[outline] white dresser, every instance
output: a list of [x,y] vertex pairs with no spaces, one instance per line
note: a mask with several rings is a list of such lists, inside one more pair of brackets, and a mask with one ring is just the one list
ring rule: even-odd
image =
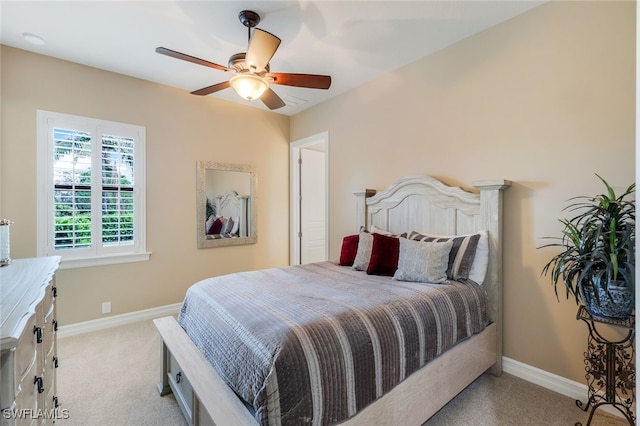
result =
[[0,411],[0,425],[48,425],[54,423],[59,414],[56,387],[56,369],[58,365],[56,339],[57,322],[55,301],[57,293],[53,276],[59,265],[60,258],[56,256],[13,260],[10,265],[0,268]]

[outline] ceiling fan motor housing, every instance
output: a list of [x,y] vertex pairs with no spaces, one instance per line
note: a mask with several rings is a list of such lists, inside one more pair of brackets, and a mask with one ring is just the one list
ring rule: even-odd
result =
[[[241,52],[235,54],[230,57],[228,63],[228,67],[233,69],[237,72],[241,72],[249,70],[247,65],[245,61],[246,54],[245,52]],[[267,74],[270,70],[269,64],[267,64],[264,69]]]
[[238,17],[240,21],[245,27],[252,28],[258,25],[261,19],[259,15],[256,12],[248,10],[244,10],[238,13]]

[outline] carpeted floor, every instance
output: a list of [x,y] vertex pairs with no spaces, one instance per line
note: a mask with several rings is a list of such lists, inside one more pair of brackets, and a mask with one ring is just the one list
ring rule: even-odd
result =
[[58,384],[57,394],[62,407],[68,410],[68,419],[61,420],[61,425],[66,426],[76,425],[80,426],[169,425],[186,425],[175,398],[171,394],[161,398],[155,388],[160,376],[160,338],[150,320],[137,323],[70,337],[58,339],[58,354],[60,365],[57,372]]
[[[156,388],[160,373],[160,339],[151,320],[87,334],[58,339],[58,354],[61,362],[58,371],[58,393],[62,408],[68,410],[68,419],[60,420],[58,424],[65,426],[82,425],[182,426],[186,424],[172,394],[160,398]],[[485,374],[472,384],[427,422],[425,426],[506,426],[510,425],[527,426],[573,425],[578,421],[586,422],[588,416],[577,407],[572,399],[507,374],[498,378]],[[598,413],[592,422],[593,426],[613,425],[622,426],[628,424],[621,418]]]

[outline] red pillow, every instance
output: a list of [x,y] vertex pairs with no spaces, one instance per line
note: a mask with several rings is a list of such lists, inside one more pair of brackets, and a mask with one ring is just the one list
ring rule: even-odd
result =
[[208,234],[219,234],[222,228],[223,224],[223,222],[221,218],[217,218],[215,219],[207,233]]
[[359,240],[359,234],[352,235],[346,236],[343,239],[339,263],[342,266],[352,266],[356,257]]
[[373,233],[373,237],[372,252],[367,270],[367,274],[374,275],[393,276],[398,267],[399,249],[399,238],[394,236],[389,236],[377,233]]

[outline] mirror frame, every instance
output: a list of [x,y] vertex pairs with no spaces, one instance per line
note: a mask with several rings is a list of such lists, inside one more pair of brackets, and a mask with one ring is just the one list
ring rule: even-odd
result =
[[[198,249],[205,248],[220,247],[253,244],[257,243],[257,175],[255,166],[215,162],[211,161],[197,161],[197,168],[196,195],[196,219],[197,245]],[[250,235],[247,237],[233,238],[207,239],[205,227],[206,217],[206,170],[241,172],[245,172],[250,174],[250,197],[249,201],[250,219]]]

